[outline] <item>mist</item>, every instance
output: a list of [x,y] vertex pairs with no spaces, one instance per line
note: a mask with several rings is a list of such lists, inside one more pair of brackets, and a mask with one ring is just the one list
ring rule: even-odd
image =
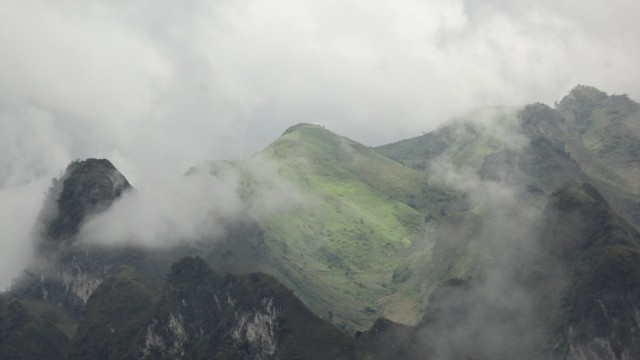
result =
[[237,222],[249,219],[256,220],[273,211],[285,210],[292,206],[313,205],[314,201],[309,195],[304,194],[292,183],[278,174],[277,163],[260,154],[242,162],[210,161],[191,168],[184,174],[167,175],[143,186],[123,193],[106,211],[90,216],[82,225],[77,239],[82,243],[112,246],[132,245],[153,248],[165,248],[204,240],[210,242],[224,235],[227,228]]
[[16,255],[29,253],[28,232],[27,220],[35,218],[52,177],[56,177],[72,159],[109,158],[131,183],[142,189],[159,177],[180,175],[191,166],[207,160],[244,158],[266,146],[289,126],[299,122],[319,123],[370,146],[418,135],[468,108],[498,104],[517,105],[535,101],[554,102],[578,83],[594,85],[606,91],[640,97],[636,66],[640,61],[640,32],[635,17],[640,5],[622,0],[601,4],[572,1],[552,2],[491,1],[478,4],[466,1],[342,2],[331,1],[219,2],[192,1],[177,3],[166,1],[84,1],[0,0],[0,180],[3,215],[0,220],[4,230],[0,259],[7,279],[21,270],[8,265],[21,263]]
[[549,255],[539,242],[535,221],[540,217],[546,203],[545,195],[541,193],[531,194],[526,191],[518,165],[510,163],[503,157],[494,158],[488,177],[483,177],[482,171],[475,172],[488,158],[481,154],[473,164],[459,163],[456,156],[471,146],[478,152],[485,146],[514,154],[516,158],[522,157],[530,145],[527,137],[518,130],[520,107],[507,108],[488,108],[472,111],[449,123],[456,131],[456,143],[434,161],[431,167],[431,179],[451,186],[467,194],[472,212],[479,220],[472,237],[466,245],[453,228],[441,227],[439,237],[446,242],[463,245],[454,252],[473,254],[473,261],[462,278],[437,290],[429,305],[427,314],[421,325],[420,334],[422,342],[434,359],[443,360],[463,358],[495,359],[538,358],[547,350],[545,342],[547,331],[539,317],[542,311],[553,311],[553,307],[541,310],[540,305],[548,290],[562,281],[564,269],[560,262]]
[[237,190],[239,179],[233,174],[217,177],[198,174],[189,176],[165,176],[157,182],[146,187],[126,192],[105,212],[89,218],[82,227],[79,236],[80,242],[107,245],[134,245],[152,247],[167,247],[185,242],[212,238],[222,233],[224,219],[240,215],[241,205]]

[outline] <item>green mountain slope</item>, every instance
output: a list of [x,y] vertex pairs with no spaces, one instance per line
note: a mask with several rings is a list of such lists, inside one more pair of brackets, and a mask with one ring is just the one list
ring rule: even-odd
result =
[[[267,206],[269,211],[260,211],[254,215],[260,225],[264,257],[245,269],[264,271],[277,277],[293,290],[317,314],[328,317],[336,324],[363,329],[368,327],[380,314],[411,324],[424,306],[426,286],[412,286],[427,279],[421,270],[411,270],[429,253],[434,241],[433,230],[444,214],[462,205],[461,194],[444,186],[431,184],[425,175],[385,157],[363,145],[335,134],[318,125],[300,124],[292,127],[266,149],[249,160],[230,165],[244,178],[243,193],[248,204],[264,202],[262,195],[274,186],[286,187],[288,195],[274,201],[277,205]],[[258,164],[270,165],[270,182],[265,180],[264,170]],[[414,273],[420,275],[409,287],[404,284]],[[228,252],[242,253],[232,245]],[[219,163],[211,168],[220,169]]]
[[608,95],[594,88],[578,86],[553,109],[543,104],[532,104],[519,109],[498,108],[477,110],[445,124],[442,128],[422,136],[382,146],[376,149],[381,153],[418,170],[429,169],[443,162],[451,164],[456,171],[467,176],[477,175],[486,180],[505,181],[509,184],[540,198],[545,194],[549,195],[566,181],[585,181],[595,184],[611,202],[613,206],[636,225],[640,225],[640,193],[637,188],[640,178],[637,147],[640,142],[638,135],[638,104],[623,95]]

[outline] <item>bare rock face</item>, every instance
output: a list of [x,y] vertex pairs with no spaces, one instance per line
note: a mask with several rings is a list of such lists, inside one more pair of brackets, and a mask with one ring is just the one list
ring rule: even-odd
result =
[[349,358],[353,356],[353,340],[314,315],[285,287],[272,277],[261,273],[238,275],[219,275],[211,271],[202,259],[188,257],[173,265],[156,311],[144,331],[144,339],[139,346],[140,357],[148,359],[166,359],[195,358],[206,355],[218,359],[287,359],[301,357],[310,359]]
[[172,265],[163,290],[159,293],[148,285],[133,269],[126,267],[116,275],[108,277],[94,292],[85,306],[82,320],[72,346],[69,359],[197,359],[202,358],[251,360],[300,359],[355,359],[354,340],[310,312],[286,287],[270,276],[259,273],[240,275],[221,275],[213,272],[201,258],[187,257]]

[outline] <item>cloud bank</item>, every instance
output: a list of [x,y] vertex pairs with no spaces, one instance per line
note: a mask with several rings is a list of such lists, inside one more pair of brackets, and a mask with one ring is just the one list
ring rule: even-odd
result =
[[[625,93],[640,99],[637,65],[640,61],[640,26],[635,18],[640,4],[625,0],[603,3],[572,0],[531,2],[494,0],[480,3],[462,0],[402,1],[241,1],[88,1],[0,0],[0,196],[3,200],[2,228],[13,228],[2,235],[0,264],[13,261],[12,250],[28,253],[24,232],[13,225],[35,216],[49,181],[75,158],[108,157],[137,188],[144,188],[162,174],[181,174],[190,166],[206,160],[244,157],[264,147],[290,125],[299,122],[319,123],[370,146],[420,134],[467,108],[496,104],[515,105],[536,101],[553,102],[578,83],[594,85],[608,92]],[[29,189],[29,197],[21,201],[24,189]]]

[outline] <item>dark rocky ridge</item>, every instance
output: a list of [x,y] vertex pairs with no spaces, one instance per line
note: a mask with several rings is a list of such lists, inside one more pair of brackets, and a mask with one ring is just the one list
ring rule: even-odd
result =
[[73,345],[72,359],[92,358],[97,359],[202,359],[206,358],[225,359],[355,359],[353,340],[313,314],[286,288],[275,279],[265,274],[221,275],[214,273],[204,261],[198,258],[186,257],[172,266],[159,300],[130,270],[107,280],[97,289],[87,304],[85,317]]
[[565,265],[568,286],[562,296],[559,312],[564,320],[557,333],[560,353],[565,353],[567,359],[630,359],[640,357],[640,318],[637,313],[640,308],[640,234],[631,224],[617,213],[592,185],[570,182],[554,193],[544,214],[539,223],[542,230],[539,237],[546,250]]

